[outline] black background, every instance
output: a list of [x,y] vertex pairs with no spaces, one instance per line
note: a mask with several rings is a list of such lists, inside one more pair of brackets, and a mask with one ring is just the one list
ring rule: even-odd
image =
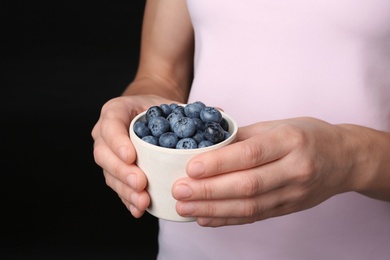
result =
[[98,118],[101,107],[108,99],[119,95],[133,78],[137,66],[139,51],[139,38],[145,1],[136,0],[108,1],[4,1],[0,4],[1,20],[1,65],[0,87],[1,168],[0,191],[1,202],[0,259],[155,259],[157,251],[157,220],[146,213],[141,219],[133,218],[115,193],[105,183],[102,171],[93,161],[91,130]]

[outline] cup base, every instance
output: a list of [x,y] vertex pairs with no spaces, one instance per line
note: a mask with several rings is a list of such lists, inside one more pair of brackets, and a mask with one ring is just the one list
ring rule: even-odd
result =
[[159,214],[154,213],[153,210],[152,210],[148,208],[148,209],[145,210],[151,215],[157,218],[162,219],[167,221],[178,222],[192,222],[196,221],[196,218],[194,217],[183,217],[177,214],[176,216],[171,216],[173,215],[167,216],[166,216]]

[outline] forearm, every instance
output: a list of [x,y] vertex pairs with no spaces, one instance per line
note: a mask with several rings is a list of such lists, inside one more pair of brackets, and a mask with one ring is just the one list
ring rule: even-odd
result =
[[142,34],[140,60],[138,70],[135,79],[124,92],[123,95],[155,95],[180,102],[186,102],[192,81],[193,65],[194,38],[192,25],[189,16],[185,0],[148,0],[146,4]]
[[382,200],[390,201],[390,133],[359,126],[351,125],[341,125],[349,134],[348,138],[350,143],[353,148],[354,161],[351,178],[352,189],[357,192],[370,197]]

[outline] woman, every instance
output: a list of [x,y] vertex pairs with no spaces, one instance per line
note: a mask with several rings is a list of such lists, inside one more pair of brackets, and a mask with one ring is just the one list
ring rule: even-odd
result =
[[187,173],[189,177],[180,180],[172,187],[172,194],[178,201],[176,209],[181,216],[196,216],[197,223],[177,223],[160,220],[159,259],[357,259],[383,259],[389,255],[390,225],[390,4],[387,0],[295,1],[148,0],[145,8],[140,61],[136,77],[120,97],[110,100],[103,106],[99,120],[93,129],[95,161],[102,167],[107,184],[117,193],[134,217],[140,218],[151,201],[145,189],[147,181],[141,170],[134,165],[135,151],[129,139],[127,130],[131,120],[135,115],[153,105],[176,102],[183,103],[199,100],[209,105],[220,107],[235,118],[240,126],[237,142],[225,148],[199,155],[188,164]]

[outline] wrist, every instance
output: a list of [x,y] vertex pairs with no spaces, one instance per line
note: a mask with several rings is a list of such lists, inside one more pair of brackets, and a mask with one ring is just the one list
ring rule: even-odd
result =
[[362,126],[344,124],[339,126],[345,132],[345,138],[348,148],[346,151],[350,152],[351,163],[352,167],[348,177],[348,190],[357,192],[375,198],[379,198],[383,195],[383,191],[389,189],[389,181],[390,161],[390,134]]

